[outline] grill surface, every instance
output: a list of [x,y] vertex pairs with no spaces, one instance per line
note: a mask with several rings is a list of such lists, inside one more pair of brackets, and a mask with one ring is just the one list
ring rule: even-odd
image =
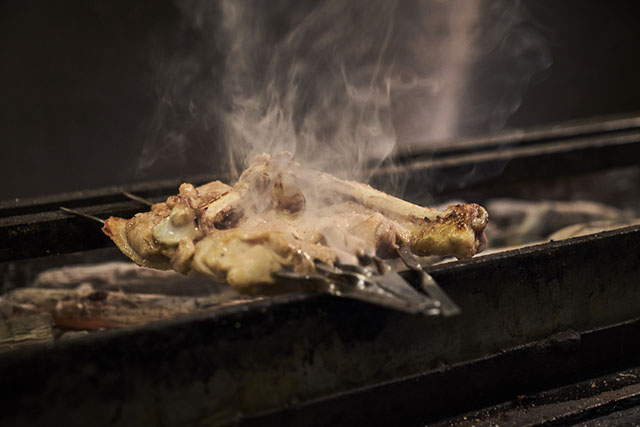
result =
[[[101,332],[75,339],[0,354],[0,376],[2,380],[0,422],[15,425],[50,424],[85,425],[88,419],[112,425],[163,424],[327,425],[390,424],[419,425],[497,404],[491,411],[471,414],[489,421],[497,409],[512,410],[502,402],[634,366],[639,359],[640,227],[636,226],[432,267],[427,270],[462,309],[462,315],[447,319],[413,316],[327,296],[291,294],[145,326]],[[453,149],[401,158],[401,168],[383,170],[375,178],[382,182],[392,175],[416,191],[424,180],[437,178],[440,186],[432,189],[436,195],[495,194],[498,182],[492,174],[474,175],[468,171],[498,166],[509,184],[637,164],[640,155],[640,119],[631,119],[579,127],[567,127],[489,139]],[[110,215],[130,216],[147,207],[124,198],[123,189],[156,201],[174,193],[179,181],[100,190],[0,205],[0,262],[100,248],[111,244],[94,223],[59,212],[59,205],[103,217]],[[609,406],[634,407],[635,391],[630,390]],[[561,422],[563,418],[549,413],[531,418],[531,424]],[[448,176],[469,176],[460,189]],[[464,426],[464,418],[440,422]],[[213,177],[197,177],[189,181],[199,184]],[[548,168],[544,178],[538,171],[542,165]]]
[[[207,419],[229,422],[332,395],[339,399],[320,409],[333,408],[332,416],[338,421],[348,408],[340,404],[344,392],[367,386],[383,391],[386,383],[409,376],[409,389],[391,389],[390,395],[413,402],[412,396],[442,396],[431,405],[421,404],[417,415],[433,418],[495,400],[495,388],[509,395],[516,387],[499,386],[503,379],[519,385],[519,394],[565,378],[577,377],[626,363],[637,354],[637,323],[623,324],[619,338],[606,336],[595,346],[581,334],[637,317],[640,300],[638,254],[640,250],[640,226],[457,262],[430,269],[430,273],[462,308],[462,315],[447,320],[408,315],[326,296],[288,295],[218,311],[211,315],[184,318],[121,331],[110,331],[41,348],[24,349],[1,355],[0,374],[7,385],[0,395],[5,407],[0,418],[18,425],[50,419],[73,426],[83,419],[110,419],[117,425],[156,423],[161,418],[164,425],[182,425]],[[557,351],[548,360],[529,343],[556,335],[561,347],[577,348],[576,361]],[[476,383],[470,382],[474,375],[448,368],[467,364],[472,369],[477,358],[488,364]],[[506,366],[500,357],[511,353],[519,357]],[[312,410],[302,415],[312,426],[317,413]],[[410,379],[416,376],[430,379],[423,383]],[[464,393],[486,396],[476,401]],[[508,365],[520,369],[509,373]]]

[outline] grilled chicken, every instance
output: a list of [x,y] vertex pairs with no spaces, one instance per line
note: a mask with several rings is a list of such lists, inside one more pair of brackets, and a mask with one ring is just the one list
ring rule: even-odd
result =
[[453,255],[459,258],[470,258],[485,245],[484,231],[488,220],[487,211],[477,204],[459,204],[440,210],[421,207],[386,194],[364,184],[339,179],[334,176],[305,168],[286,154],[272,156],[264,154],[257,157],[232,188],[218,180],[196,188],[190,184],[181,184],[178,195],[169,197],[166,202],[153,205],[151,212],[141,213],[130,219],[112,217],[106,220],[103,230],[125,254],[139,265],[162,269],[172,269],[185,274],[193,270],[228,283],[241,292],[252,293],[269,291],[276,283],[271,273],[282,269],[304,274],[313,272],[318,261],[329,265],[357,263],[359,257],[369,255],[385,257],[394,256],[399,245],[406,245],[417,255]]

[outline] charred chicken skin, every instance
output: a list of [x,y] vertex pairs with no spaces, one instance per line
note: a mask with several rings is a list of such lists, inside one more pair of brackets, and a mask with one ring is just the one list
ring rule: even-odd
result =
[[116,244],[124,254],[141,266],[163,269],[173,269],[184,274],[192,270],[228,283],[240,292],[251,293],[261,292],[276,285],[272,272],[287,270],[305,274],[313,272],[317,261],[330,265],[357,263],[359,256],[368,255],[391,257],[399,245],[407,246],[417,255],[451,255],[461,258],[470,258],[485,245],[484,230],[488,221],[487,211],[477,204],[459,204],[440,210],[421,207],[386,194],[364,184],[339,179],[331,175],[305,168],[285,154],[273,156],[264,154],[256,157],[250,167],[244,171],[233,187],[216,180],[199,188],[187,183],[181,185],[178,194],[152,206],[150,212],[140,213],[129,219],[113,217],[106,220],[103,230]]

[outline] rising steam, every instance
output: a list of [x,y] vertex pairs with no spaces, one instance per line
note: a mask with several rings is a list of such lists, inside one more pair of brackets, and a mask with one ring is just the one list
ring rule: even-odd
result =
[[500,128],[518,106],[530,76],[550,66],[551,61],[542,39],[528,23],[521,3],[507,0],[341,1],[233,1],[180,0],[177,4],[184,18],[185,49],[161,66],[159,78],[160,108],[152,125],[153,137],[145,149],[143,168],[152,166],[164,152],[179,161],[208,163],[211,169],[222,169],[236,176],[256,153],[291,151],[301,163],[349,178],[367,180],[366,167],[387,157],[398,144],[405,146]]
[[[230,144],[230,164],[242,168],[254,155],[264,152],[292,151],[298,160],[312,167],[352,177],[359,177],[369,155],[383,159],[393,149],[395,140],[390,120],[390,77],[394,71],[387,54],[394,26],[396,5],[394,1],[381,0],[364,3],[333,1],[322,2],[304,14],[292,16],[289,20],[286,33],[271,46],[265,46],[262,27],[256,32],[256,25],[260,26],[259,9],[232,0],[221,3],[228,50],[226,58],[227,70],[223,82],[228,108],[222,113],[226,139]],[[266,50],[268,58],[253,55]]]

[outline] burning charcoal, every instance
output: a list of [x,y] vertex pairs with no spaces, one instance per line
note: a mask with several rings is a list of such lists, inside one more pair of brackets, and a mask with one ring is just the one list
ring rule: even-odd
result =
[[147,293],[184,296],[191,295],[205,295],[225,293],[229,293],[230,289],[218,283],[195,276],[185,276],[172,271],[164,271],[147,268],[142,268],[130,262],[105,262],[107,263],[80,265],[73,265],[49,269],[38,274],[30,287],[59,289],[66,288],[75,288],[83,284],[88,284],[97,290],[121,291],[135,293]]
[[52,321],[51,316],[45,312],[38,314],[33,314],[15,317],[10,319],[4,319],[0,316],[0,352],[5,350],[53,341],[53,330],[51,325]]
[[203,297],[176,297],[153,294],[128,294],[117,292],[95,290],[88,284],[84,284],[74,289],[52,289],[30,288],[17,289],[6,294],[0,300],[0,307],[5,318],[12,322],[20,318],[32,316],[36,314],[47,316],[55,327],[62,330],[92,330],[137,325],[213,309],[224,306],[246,303],[248,298],[230,299],[215,295]]

